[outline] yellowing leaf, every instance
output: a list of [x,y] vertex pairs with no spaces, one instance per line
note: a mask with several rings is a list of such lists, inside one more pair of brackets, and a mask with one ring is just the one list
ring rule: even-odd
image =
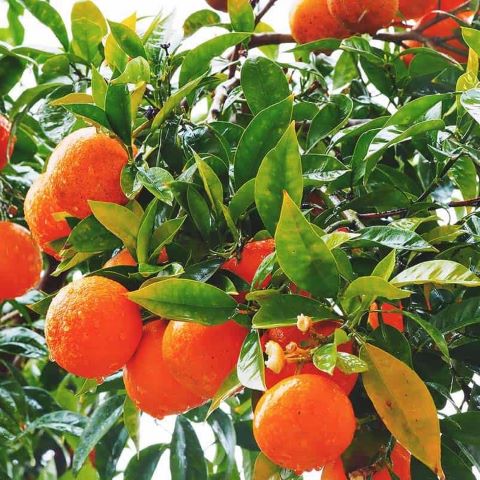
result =
[[363,374],[363,380],[366,391],[380,417],[395,438],[417,458],[432,470],[441,479],[445,479],[441,464],[440,427],[435,404],[425,384],[415,372],[403,362],[384,351],[367,343],[361,350],[360,357],[368,364],[368,371]]
[[253,480],[281,480],[281,476],[279,467],[272,462],[262,453],[260,453],[257,458],[255,463],[253,475]]

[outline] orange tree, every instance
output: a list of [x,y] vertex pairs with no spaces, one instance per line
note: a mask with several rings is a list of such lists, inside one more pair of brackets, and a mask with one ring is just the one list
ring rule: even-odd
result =
[[[170,467],[157,478],[190,479],[296,479],[309,469],[323,469],[322,479],[475,479],[472,470],[479,467],[480,391],[480,256],[479,175],[480,119],[478,1],[434,0],[430,2],[302,0],[291,15],[291,32],[274,32],[263,20],[276,1],[236,0],[208,2],[223,14],[201,5],[183,24],[183,39],[196,46],[188,50],[163,17],[107,21],[92,1],[79,1],[72,7],[70,32],[49,2],[41,0],[8,0],[8,26],[0,31],[0,354],[0,478],[110,479],[122,472],[125,479],[150,479],[162,456],[169,451]],[[118,464],[129,440],[139,449],[139,419],[142,411],[158,418],[178,414],[170,443],[152,444]],[[24,46],[22,18],[28,12],[52,31],[59,43],[49,51]],[[216,452],[205,454],[194,427],[201,421],[211,426]],[[208,41],[195,40],[201,28]]]

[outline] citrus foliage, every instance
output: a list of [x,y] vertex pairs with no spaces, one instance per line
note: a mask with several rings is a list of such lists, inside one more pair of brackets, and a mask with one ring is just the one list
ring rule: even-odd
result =
[[[0,109],[10,121],[0,123],[0,168],[0,209],[1,219],[28,226],[44,252],[45,272],[38,286],[23,296],[1,293],[0,476],[10,478],[112,479],[128,439],[139,445],[139,406],[158,417],[203,404],[177,417],[171,442],[147,447],[131,458],[124,473],[125,479],[150,478],[164,452],[170,451],[170,472],[174,479],[237,479],[301,479],[301,471],[328,462],[326,471],[405,480],[411,453],[411,478],[473,479],[472,467],[479,467],[480,385],[480,248],[479,181],[480,114],[478,1],[441,5],[451,13],[428,13],[413,30],[398,17],[394,26],[371,37],[349,32],[336,18],[340,36],[296,46],[291,35],[274,33],[261,19],[274,2],[229,0],[227,17],[205,8],[193,13],[183,24],[184,40],[205,28],[210,38],[187,51],[162,17],[108,22],[91,0],[74,3],[70,32],[48,1],[9,0],[9,27],[0,32]],[[52,52],[23,45],[22,15],[28,11],[51,30],[59,42]],[[0,281],[20,274],[25,252],[9,248],[0,235]],[[206,420],[215,438],[216,454],[207,458],[192,426]],[[335,438],[331,445],[334,458],[315,457],[325,438]],[[293,22],[291,31],[297,39],[312,32]],[[35,85],[19,91],[18,82],[25,75],[34,78]],[[348,2],[328,1],[323,7],[342,10]],[[127,340],[129,310],[138,322]],[[373,31],[376,27],[348,25],[352,30]],[[139,307],[146,327],[140,341]],[[302,433],[293,428],[297,407]],[[116,307],[125,327],[110,316]],[[242,464],[235,460],[235,446],[241,448]],[[316,409],[309,394],[319,391]],[[454,416],[444,413],[446,405],[454,406]],[[73,333],[64,336],[69,317]],[[128,361],[124,380],[119,368]],[[258,407],[253,437],[253,410]],[[290,457],[278,453],[290,447]]]

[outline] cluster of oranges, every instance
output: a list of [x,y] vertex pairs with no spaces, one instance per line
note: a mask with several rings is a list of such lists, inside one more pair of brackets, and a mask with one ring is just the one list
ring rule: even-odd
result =
[[60,142],[51,154],[46,171],[35,180],[26,197],[24,207],[25,217],[33,236],[43,251],[58,258],[56,252],[49,243],[69,235],[70,229],[65,217],[69,216],[84,218],[92,213],[87,200],[93,200],[117,203],[126,203],[127,199],[121,190],[120,179],[122,168],[128,163],[128,154],[121,144],[115,139],[92,128],[83,128],[72,133]]

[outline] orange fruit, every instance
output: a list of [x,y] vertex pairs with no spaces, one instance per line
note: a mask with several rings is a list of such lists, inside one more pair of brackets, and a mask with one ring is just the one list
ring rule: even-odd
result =
[[87,378],[102,378],[111,374],[122,368],[134,353],[142,335],[142,323],[139,307],[126,298],[127,289],[115,281],[100,276],[92,276],[76,280],[61,289],[51,303],[46,316],[45,335],[51,358],[70,373]]
[[[398,443],[396,443],[392,451],[391,456],[392,467],[393,471],[397,476],[401,480],[411,480],[410,466],[411,458],[410,454],[403,446]],[[378,472],[373,475],[373,480],[391,480],[391,476],[387,468],[385,468]]]
[[345,27],[354,32],[359,33],[367,33],[374,34],[380,29],[389,26],[395,18],[399,8],[399,0],[328,0],[328,7],[332,16],[340,21]]
[[237,363],[241,347],[248,332],[246,328],[231,320],[221,325],[209,326],[187,322],[172,321],[168,324],[163,341],[163,357],[173,376],[186,388],[205,399],[213,397]]
[[7,164],[9,156],[11,156],[13,152],[14,142],[15,144],[15,137],[10,144],[10,149],[8,149],[9,139],[10,137],[11,125],[7,118],[0,114],[0,170],[4,168]]
[[421,1],[415,0],[399,0],[399,10],[401,14],[399,17],[403,19],[409,20],[414,19],[418,19],[425,15],[433,10],[437,9],[438,4],[438,0],[425,0]]
[[[306,349],[313,348],[319,345],[318,337],[327,337],[333,334],[335,330],[341,326],[340,322],[332,321],[324,321],[316,323],[312,328],[313,331],[305,333],[301,332],[296,326],[268,329],[261,338],[262,345],[265,350],[265,344],[269,341],[273,341],[277,343],[284,349],[292,342],[296,343],[299,347]],[[280,373],[276,373],[266,367],[265,372],[266,388],[271,388],[283,379],[290,377],[296,374],[312,374],[326,377],[334,381],[347,395],[351,393],[358,378],[358,374],[346,374],[336,367],[332,376],[327,373],[319,370],[312,362],[307,363],[287,363]],[[338,351],[353,354],[353,344],[351,341],[338,346]]]
[[[466,63],[468,59],[468,47],[463,41],[461,34],[461,25],[453,18],[446,18],[428,27],[421,32],[424,37],[435,40],[444,39],[445,46],[436,44],[434,49],[449,56],[461,63]],[[430,13],[421,18],[415,27],[418,28],[430,22],[436,17],[437,13]],[[456,2],[451,2],[441,1],[441,9],[449,11],[456,7]],[[458,14],[457,16],[466,22],[472,21],[472,11],[467,11]],[[413,40],[409,40],[404,43],[410,48],[419,47],[423,46],[423,43]],[[408,54],[404,60],[409,63],[412,57]],[[448,47],[455,49],[452,52]]]
[[[435,10],[443,10],[448,12],[453,10],[457,8],[465,2],[464,0],[436,0]],[[469,13],[472,14],[472,12]]]
[[346,28],[338,19],[331,15],[327,5],[327,0],[299,0],[294,7],[290,14],[290,25],[292,35],[296,42],[301,44],[327,38],[334,38],[341,39],[349,37],[351,33]]
[[219,11],[227,12],[228,10],[228,0],[206,0],[207,4],[212,8],[216,10],[221,10]]
[[38,243],[43,251],[59,259],[58,255],[47,243],[68,236],[70,232],[70,228],[65,220],[58,220],[52,215],[55,213],[60,213],[61,209],[56,202],[52,194],[51,186],[48,176],[44,174],[36,178],[29,190],[25,198],[24,207],[25,218],[32,233],[32,235]]
[[321,480],[348,480],[346,476],[342,460],[343,459],[339,458],[334,461],[328,464],[323,468],[321,476]]
[[5,221],[0,221],[0,302],[7,299],[12,299],[20,296],[26,293],[37,285],[40,280],[42,269],[42,259],[40,250],[38,246],[27,229],[19,225]]
[[47,168],[47,174],[50,178],[53,195],[61,209],[76,217],[83,218],[92,213],[87,200],[102,201],[121,204],[127,203],[127,199],[121,189],[120,182],[121,171],[128,161],[127,152],[117,140],[105,134],[97,132],[95,128],[83,128],[70,134],[59,143],[51,155]]
[[180,384],[171,374],[164,361],[162,353],[162,344],[167,323],[163,320],[155,320],[144,326],[141,340],[136,351],[125,366],[123,378],[128,395],[139,409],[156,418],[160,419],[168,415],[179,414],[191,408],[201,405],[204,400]]
[[246,282],[251,284],[254,278],[256,272],[263,260],[275,250],[275,244],[273,239],[267,239],[267,240],[247,242],[242,250],[240,258],[233,257],[226,261],[221,267],[221,269],[229,271],[235,274]]
[[[104,264],[103,268],[109,268],[119,266],[137,266],[137,263],[130,253],[127,249],[123,249],[115,255],[109,260]],[[165,248],[163,248],[160,253],[158,260],[159,265],[160,264],[168,262],[168,256]]]
[[300,472],[318,469],[339,457],[351,443],[356,427],[356,422],[351,402],[342,390],[330,379],[316,375],[303,374],[285,379],[270,389],[262,396],[255,409],[253,424],[254,436],[261,450],[271,461],[280,466]]
[[[404,331],[404,322],[403,315],[397,312],[389,313],[393,310],[397,310],[403,308],[401,304],[395,305],[387,303],[383,303],[381,307],[382,314],[382,318],[384,323],[393,327],[402,332]],[[379,317],[378,312],[373,310],[379,310],[378,304],[375,301],[370,307],[370,313],[369,311],[368,321],[372,328],[375,329],[379,327]]]

